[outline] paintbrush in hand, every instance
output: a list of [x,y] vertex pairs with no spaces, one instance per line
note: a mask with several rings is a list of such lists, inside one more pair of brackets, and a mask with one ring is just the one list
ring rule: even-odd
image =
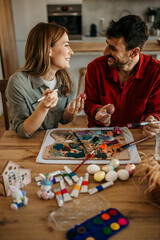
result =
[[[31,105],[35,105],[33,104],[38,103],[48,96],[48,94],[44,96],[32,103]],[[62,90],[63,86],[62,84],[59,88],[53,90],[57,90],[56,91]]]
[[147,125],[151,123],[155,124],[153,123],[157,124],[155,123],[160,123],[160,121],[150,121],[152,122],[147,122],[135,123],[131,123],[127,124],[128,129],[129,128],[133,128]]

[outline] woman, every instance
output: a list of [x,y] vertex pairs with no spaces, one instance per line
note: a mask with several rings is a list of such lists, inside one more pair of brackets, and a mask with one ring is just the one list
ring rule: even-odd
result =
[[[16,73],[10,77],[7,88],[6,93],[10,115],[11,121],[11,130],[16,130],[19,135],[23,137],[31,137],[34,132],[41,129],[46,129],[57,128],[59,123],[66,124],[73,120],[75,114],[79,113],[82,109],[84,105],[84,101],[79,96],[77,99],[73,99],[75,94],[75,87],[66,69],[70,68],[70,58],[73,52],[69,45],[68,32],[66,28],[52,23],[39,23],[31,30],[28,36],[25,51],[25,66]],[[40,98],[44,97],[40,102],[34,102]]]

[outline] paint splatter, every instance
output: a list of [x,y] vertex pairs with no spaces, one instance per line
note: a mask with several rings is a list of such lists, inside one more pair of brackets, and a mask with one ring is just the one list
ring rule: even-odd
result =
[[85,156],[85,154],[83,150],[82,152],[74,153],[75,152],[70,152],[66,153],[67,158],[68,157],[77,158],[84,158]]

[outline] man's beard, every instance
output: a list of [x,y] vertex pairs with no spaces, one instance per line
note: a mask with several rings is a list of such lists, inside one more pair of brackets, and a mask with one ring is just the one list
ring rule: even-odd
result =
[[[112,69],[112,67],[116,67],[117,66],[117,62],[116,62],[114,57],[111,55],[107,55],[108,59],[108,64]],[[113,58],[113,62],[112,60]],[[111,59],[111,63],[110,61]]]
[[[108,64],[111,68],[116,67],[123,66],[129,62],[129,58],[126,62],[120,62],[120,61],[115,59],[112,55],[107,55],[108,59]],[[113,59],[115,61],[110,62],[110,59]]]

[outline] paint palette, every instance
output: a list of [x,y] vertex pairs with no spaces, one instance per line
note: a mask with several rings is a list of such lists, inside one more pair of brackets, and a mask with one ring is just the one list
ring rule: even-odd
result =
[[[64,130],[57,129],[59,130],[53,130],[50,134],[53,139],[53,144],[46,146],[43,154],[43,158],[47,160],[57,159],[58,160],[69,159],[73,160],[74,159],[82,160],[89,154],[87,153],[95,150],[90,159],[98,160],[102,159],[103,160],[107,159],[116,158],[125,160],[129,160],[129,155],[127,150],[121,153],[117,152],[117,147],[118,149],[120,145],[124,145],[126,143],[123,134],[120,129],[117,133],[117,128],[113,128],[93,129],[87,129],[76,131],[74,135],[72,130]],[[85,147],[89,151],[87,152],[85,151]],[[75,137],[75,135],[78,136],[79,137]]]
[[129,223],[128,219],[121,214],[117,209],[111,208],[110,208],[93,217],[69,230],[66,235],[67,239],[70,240],[90,240],[88,239],[97,240],[105,240],[109,238],[123,229],[127,227]]

